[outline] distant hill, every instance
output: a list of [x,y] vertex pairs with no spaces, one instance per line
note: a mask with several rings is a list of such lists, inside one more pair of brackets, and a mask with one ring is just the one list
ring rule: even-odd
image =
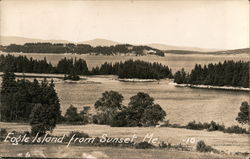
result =
[[227,50],[221,51],[214,51],[206,52],[196,51],[180,50],[165,50],[164,53],[179,54],[204,54],[217,55],[226,54],[224,55],[229,54],[250,54],[250,48],[244,48],[242,49]]
[[84,44],[88,44],[94,47],[99,46],[110,46],[119,44],[119,43],[114,41],[103,39],[94,39],[92,40],[91,40],[79,42],[78,43]]
[[146,45],[160,50],[185,50],[192,51],[197,52],[195,51],[202,52],[209,52],[216,51],[220,51],[222,50],[214,49],[207,49],[195,47],[186,47],[178,46],[168,45],[156,43],[150,43],[152,44],[148,44]]
[[[15,36],[1,36],[0,39],[0,45],[2,45],[17,44],[22,45],[26,43],[46,42],[55,43],[75,43],[70,41],[64,40],[48,40],[32,38],[19,37]],[[103,39],[94,39],[92,40],[85,41],[79,42],[76,43],[79,44],[88,44],[94,47],[99,46],[107,46],[116,45],[120,43],[114,41]]]
[[244,54],[245,53],[250,54],[250,48],[244,48],[242,49],[237,49],[231,50],[219,51],[213,52],[211,53],[218,54]]
[[29,38],[22,37],[12,36],[1,36],[0,39],[0,45],[2,45],[17,44],[22,45],[26,43],[42,42],[58,43],[70,43],[69,41],[63,40],[45,40],[41,39]]

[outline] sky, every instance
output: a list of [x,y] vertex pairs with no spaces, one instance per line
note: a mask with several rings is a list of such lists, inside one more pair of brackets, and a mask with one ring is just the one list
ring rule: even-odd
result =
[[137,44],[160,43],[170,45],[198,47],[203,48],[226,49],[236,49],[249,47],[249,0],[162,0],[152,1],[148,0],[120,1],[104,1],[58,0],[57,1],[47,0],[40,1],[36,0],[2,0],[0,3],[0,33],[4,36],[18,36],[32,38],[66,40],[74,42],[78,42],[98,38],[102,38],[123,43]]

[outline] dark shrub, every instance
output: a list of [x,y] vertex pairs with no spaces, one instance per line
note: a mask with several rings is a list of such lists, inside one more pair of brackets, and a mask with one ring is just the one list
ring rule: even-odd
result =
[[196,150],[200,152],[210,152],[215,150],[210,146],[206,145],[204,141],[203,142],[202,140],[198,142],[196,146]]
[[94,124],[98,124],[99,123],[98,120],[98,115],[93,115],[92,120],[92,121]]
[[63,79],[64,80],[69,80],[76,81],[80,80],[80,76],[74,73],[72,75],[72,73],[68,75],[65,75]]
[[[250,155],[250,153],[248,152],[235,152],[236,156],[237,155],[247,156]],[[248,157],[247,159],[249,159]]]
[[249,134],[249,132],[244,128],[237,126],[239,125],[235,125],[230,127],[229,127],[224,130],[223,132],[228,133],[243,134]]
[[179,144],[177,145],[173,145],[172,148],[180,151],[189,151],[192,149],[186,145]]
[[63,121],[69,124],[78,125],[85,124],[88,122],[84,122],[87,120],[84,121],[84,118],[87,118],[85,114],[84,115],[82,111],[79,113],[78,114],[77,108],[72,105],[69,105],[71,106],[67,109],[65,114],[63,118],[62,117],[62,121]]
[[202,123],[200,122],[196,123],[196,121],[191,121],[193,122],[189,122],[186,126],[187,129],[200,130],[207,129],[209,131],[224,131],[225,127],[224,125],[221,125],[213,121],[212,121],[209,123]]
[[217,124],[217,123],[213,121],[212,120],[208,129],[208,131],[224,131],[225,127],[224,125]]
[[7,132],[6,129],[2,128],[0,128],[0,135],[4,135],[8,133]]
[[197,121],[191,121],[193,122],[189,122],[186,127],[188,128],[186,129],[190,129],[199,130],[205,129],[203,124],[201,122],[197,123],[195,122]]
[[163,141],[159,144],[159,148],[171,148],[173,146],[169,143],[166,143]]
[[186,126],[183,126],[179,124],[170,124],[170,127],[175,128],[186,128]]
[[2,128],[0,128],[0,141],[4,140],[7,134],[7,133],[6,129]]
[[148,149],[156,147],[155,146],[147,142],[140,142],[136,144],[135,147],[137,149]]

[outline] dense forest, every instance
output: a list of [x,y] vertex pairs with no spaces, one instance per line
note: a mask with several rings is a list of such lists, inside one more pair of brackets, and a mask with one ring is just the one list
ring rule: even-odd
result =
[[54,73],[56,72],[56,68],[52,66],[52,64],[47,62],[46,58],[42,59],[44,60],[39,60],[31,58],[30,59],[25,56],[20,56],[16,57],[12,55],[5,55],[7,56],[1,55],[0,58],[0,71],[2,72],[6,71],[15,72],[36,73]]
[[26,43],[23,45],[12,44],[0,48],[3,52],[13,52],[34,53],[69,53],[86,54],[90,53],[106,55],[111,55],[120,54],[118,53],[126,54],[131,53],[140,56],[150,54],[161,56],[164,56],[164,52],[160,50],[146,46],[135,46],[127,44],[120,44],[112,46],[100,46],[92,47],[91,45],[85,44],[76,44],[70,43],[66,44],[58,43],[53,44],[51,43]]
[[130,60],[123,62],[118,62],[113,64],[111,63],[103,63],[100,67],[96,67],[91,70],[88,69],[87,65],[85,60],[81,59],[70,59],[64,58],[59,61],[56,66],[52,66],[52,64],[47,61],[45,57],[43,60],[36,60],[32,58],[28,58],[25,56],[20,56],[16,57],[12,55],[6,55],[8,56],[0,55],[0,71],[2,72],[6,71],[26,73],[49,73],[53,74],[56,73],[63,74],[67,74],[70,76],[66,76],[65,79],[73,79],[77,80],[78,79],[77,75],[118,75],[119,78],[128,78],[151,79],[155,79],[172,78],[172,72],[168,67],[158,63],[152,63],[138,60],[134,61],[135,60]]
[[216,64],[210,64],[202,66],[197,64],[195,66],[192,70],[190,74],[186,72],[183,68],[182,70],[176,72],[174,76],[174,81],[179,84],[200,84],[204,85],[225,86],[230,86],[243,87],[248,88],[249,86],[249,62],[237,61],[239,62],[229,61],[225,61],[222,63],[220,62]]
[[[38,107],[42,107],[48,119],[53,118],[53,121],[47,121],[50,122],[56,122],[57,117],[60,117],[60,106],[59,99],[55,90],[54,87],[53,81],[49,82],[45,80],[39,83],[36,79],[32,82],[24,79],[20,80],[15,80],[15,74],[11,72],[4,72],[3,79],[1,85],[1,121],[29,121],[33,108]],[[41,109],[38,110],[42,111]]]
[[70,59],[64,58],[59,61],[56,67],[52,66],[52,64],[48,62],[47,61],[45,57],[43,60],[37,60],[32,58],[28,58],[25,56],[20,56],[16,57],[12,55],[6,55],[8,56],[1,55],[0,58],[0,70],[1,72],[8,71],[12,72],[31,73],[52,73],[70,74],[87,75],[89,71],[85,60],[81,59]]
[[156,62],[152,63],[147,62],[138,60],[128,60],[124,62],[117,62],[113,64],[111,63],[107,63],[107,62],[103,64],[99,67],[98,66],[92,69],[91,74],[100,75],[118,75],[119,78],[130,78],[149,79],[154,79],[173,78],[171,69],[166,66]]

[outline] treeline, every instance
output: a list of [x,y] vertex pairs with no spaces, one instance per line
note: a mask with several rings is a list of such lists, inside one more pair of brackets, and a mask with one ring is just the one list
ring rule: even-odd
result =
[[16,72],[35,73],[56,73],[56,68],[52,66],[52,64],[48,62],[47,61],[45,57],[43,60],[41,60],[34,59],[31,57],[30,59],[25,56],[20,56],[16,57],[12,55],[5,55],[7,56],[1,55],[0,58],[0,71],[2,72],[7,71],[12,72]]
[[174,82],[178,83],[179,84],[193,84],[204,85],[225,86],[230,86],[243,87],[248,88],[249,86],[249,62],[240,61],[236,62],[232,61],[225,61],[222,63],[220,62],[216,64],[210,64],[202,66],[197,64],[195,66],[192,70],[190,74],[186,72],[183,68],[182,70],[176,72],[174,76]]
[[190,122],[189,122],[186,127],[187,129],[200,130],[217,131],[221,131],[225,133],[229,133],[244,134],[249,134],[249,132],[244,128],[237,126],[239,125],[234,125],[226,128],[222,123],[222,125],[217,123],[213,121],[209,122],[211,123],[205,123],[207,122],[203,123],[199,122],[197,123],[194,121]]
[[7,46],[2,47],[1,50],[5,52],[13,52],[34,53],[69,53],[86,54],[91,53],[107,55],[113,55],[121,53],[123,54],[132,53],[136,55],[141,55],[152,54],[160,56],[164,56],[164,52],[160,50],[146,46],[135,46],[127,44],[120,44],[112,46],[100,46],[92,47],[91,45],[85,44],[77,44],[69,43],[65,44],[59,43],[52,44],[54,43],[26,43],[23,45],[11,44]]
[[61,59],[55,67],[50,63],[45,58],[41,60],[37,60],[32,58],[28,58],[25,56],[20,56],[16,57],[12,55],[6,55],[8,56],[1,55],[0,58],[0,71],[2,72],[7,71],[11,72],[32,73],[50,73],[54,74],[55,73],[70,74],[87,75],[89,71],[85,60],[81,59],[69,59],[65,58]]
[[70,59],[64,58],[60,60],[56,66],[52,66],[52,64],[47,61],[45,57],[43,60],[36,60],[32,58],[29,59],[25,56],[20,56],[16,57],[12,55],[6,55],[8,56],[0,55],[0,72],[8,71],[12,72],[37,73],[49,73],[53,74],[56,73],[65,74],[69,74],[64,79],[79,79],[76,75],[117,75],[121,78],[132,78],[149,79],[153,79],[172,78],[172,72],[168,67],[158,63],[152,63],[138,60],[134,61],[135,60],[130,60],[123,62],[118,62],[114,64],[110,63],[105,63],[98,67],[94,68],[90,71],[87,66],[86,61],[82,59]]
[[[129,78],[150,79],[154,79],[173,78],[172,71],[169,67],[156,62],[152,63],[139,60],[128,60],[124,62],[108,63],[106,62],[100,66],[96,67],[89,71],[86,61],[83,59],[72,58],[70,59],[64,58],[60,60],[56,66],[54,66],[50,63],[45,58],[41,60],[37,60],[32,58],[28,58],[25,56],[20,56],[16,57],[12,55],[0,55],[0,72],[8,71],[12,72],[31,73],[49,73],[53,74],[55,73],[66,74],[70,75],[65,77],[65,79],[80,79],[76,76],[81,75],[116,75],[120,78]],[[202,66],[197,63],[191,73],[185,72],[184,68],[174,74],[174,82],[181,84],[194,84],[207,85],[224,86],[249,87],[249,62],[237,61],[239,62],[229,61],[225,61],[224,63],[210,64]]]
[[92,69],[91,74],[98,75],[118,75],[119,78],[130,78],[149,79],[155,79],[172,78],[172,72],[170,68],[161,64],[156,62],[152,63],[147,62],[138,60],[128,60],[124,62],[117,62],[113,64],[111,63],[107,63],[107,62],[101,65],[100,67],[98,66]]

